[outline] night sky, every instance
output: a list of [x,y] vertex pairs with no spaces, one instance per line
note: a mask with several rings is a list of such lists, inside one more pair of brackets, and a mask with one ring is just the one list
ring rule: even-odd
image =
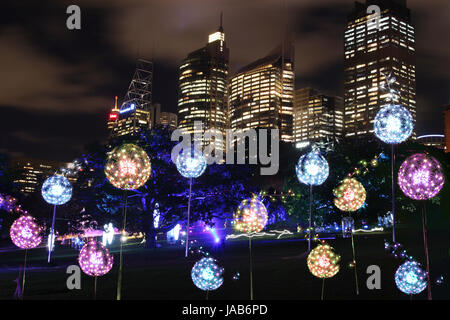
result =
[[[123,97],[129,85],[137,58],[154,59],[153,101],[161,103],[163,111],[176,112],[177,94],[177,66],[188,53],[205,45],[208,34],[217,30],[221,10],[227,45],[230,49],[231,72],[265,55],[280,42],[285,31],[294,32],[296,41],[296,88],[312,86],[331,94],[343,95],[343,36],[347,15],[353,6],[353,0],[146,0],[24,1],[2,0],[0,15],[0,107],[2,111],[0,118],[0,153],[8,153],[14,157],[28,157],[61,161],[71,161],[83,152],[83,146],[94,141],[102,141],[107,137],[106,118],[116,95]],[[418,119],[417,134],[443,133],[442,106],[450,103],[450,0],[407,0],[416,30]],[[66,7],[72,4],[81,6],[81,30],[67,30],[66,25]]]

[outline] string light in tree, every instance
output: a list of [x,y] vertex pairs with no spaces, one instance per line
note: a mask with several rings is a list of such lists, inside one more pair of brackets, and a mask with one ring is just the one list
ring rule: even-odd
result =
[[71,199],[72,195],[72,187],[69,181],[65,176],[59,175],[53,175],[44,181],[41,191],[43,197],[46,202],[53,205],[62,205],[66,203]]
[[340,260],[340,255],[336,254],[333,248],[327,244],[320,244],[312,250],[308,256],[307,260],[307,264],[308,268],[313,275],[317,277],[322,279],[326,278],[330,278],[334,276],[339,272],[340,268],[339,262]]
[[243,200],[239,206],[234,216],[233,222],[234,224],[234,228],[239,231],[245,233],[259,232],[263,230],[267,223],[268,219],[268,213],[266,208],[264,204],[259,200],[255,197]]
[[210,291],[218,289],[222,285],[224,280],[223,275],[224,269],[218,265],[216,259],[209,257],[204,257],[196,262],[192,269],[191,273],[191,277],[195,286],[202,290],[206,291]]
[[365,189],[361,183],[354,178],[345,178],[341,184],[334,191],[335,198],[333,203],[342,211],[348,212],[352,212],[357,210],[364,204],[366,197],[366,193]]
[[427,286],[427,275],[426,271],[422,269],[418,262],[413,260],[411,261],[407,261],[400,266],[397,270],[395,274],[395,282],[399,290],[408,295],[417,294],[421,293]]
[[434,157],[421,153],[410,155],[402,164],[398,174],[398,184],[405,195],[415,200],[426,200],[432,198],[438,194],[442,188],[445,181],[441,165]]
[[177,157],[175,161],[176,166],[181,175],[186,178],[197,178],[203,174],[205,170],[207,165],[206,158],[202,152],[194,148],[189,150],[183,149]]
[[37,247],[41,243],[42,239],[42,234],[41,236],[42,229],[36,222],[36,220],[32,216],[24,215],[15,220],[10,229],[10,236],[13,243],[18,247],[24,249],[31,249]]
[[390,104],[381,108],[374,120],[374,131],[376,136],[382,141],[389,144],[398,144],[403,142],[411,136],[414,124],[413,119],[409,111],[401,105]]
[[299,159],[297,164],[295,168],[298,180],[302,183],[309,185],[321,185],[327,178],[329,174],[329,167],[328,163],[325,158],[316,151],[312,151],[308,153],[303,155]]
[[78,262],[80,266],[84,273],[91,276],[101,276],[109,272],[113,265],[113,256],[110,254],[108,249],[100,242],[94,241],[96,240],[92,240],[84,245],[79,254],[78,258]]
[[138,146],[134,144],[124,144],[124,145],[117,147],[109,154],[105,168],[105,173],[107,178],[112,185],[119,189],[126,190],[134,190],[144,185],[151,176],[151,162],[146,152]]

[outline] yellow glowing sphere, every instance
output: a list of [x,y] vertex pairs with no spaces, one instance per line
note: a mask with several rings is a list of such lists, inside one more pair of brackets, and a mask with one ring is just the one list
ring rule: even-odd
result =
[[105,174],[110,183],[117,188],[124,190],[132,190],[137,189],[145,184],[151,175],[151,162],[146,152],[138,146],[133,144],[125,144],[115,148],[109,155],[105,167]]
[[330,278],[337,274],[340,269],[340,265],[338,264],[340,260],[340,255],[336,254],[333,248],[327,244],[319,244],[316,248],[312,250],[308,256],[307,261],[307,265],[311,273],[315,276],[319,278]]
[[242,201],[235,214],[234,215],[234,228],[239,231],[245,233],[259,232],[264,229],[267,223],[268,217],[267,209],[263,203],[259,200],[255,198],[245,199],[247,200]]
[[350,212],[358,210],[364,204],[366,197],[366,192],[364,186],[360,182],[353,178],[345,178],[340,186],[335,189],[334,192],[335,196],[334,203],[341,211]]

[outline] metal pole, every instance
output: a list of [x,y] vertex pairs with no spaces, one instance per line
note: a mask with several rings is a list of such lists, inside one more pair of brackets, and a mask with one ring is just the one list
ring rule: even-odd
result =
[[391,166],[392,186],[392,210],[393,226],[392,231],[393,243],[396,243],[396,236],[395,231],[396,223],[395,204],[395,179],[394,175],[395,159],[394,144],[392,144],[391,147]]
[[322,300],[323,300],[324,294],[324,284],[325,278],[323,278],[322,286],[321,299]]
[[51,259],[51,255],[54,239],[54,231],[55,219],[56,209],[56,205],[54,205],[53,215],[52,224],[50,235],[51,240],[50,243],[48,255],[48,263],[49,263]]
[[117,290],[117,295],[116,300],[121,300],[122,277],[123,263],[123,244],[122,237],[125,233],[126,222],[127,206],[127,193],[125,189],[124,193],[125,201],[123,211],[123,223],[122,234],[120,238],[120,242],[119,267],[118,281]]
[[253,300],[253,287],[252,270],[252,252],[251,241],[251,237],[249,234],[249,260],[250,278],[250,300]]
[[354,269],[355,277],[356,290],[356,294],[359,295],[359,287],[358,283],[357,268],[356,260],[355,249],[353,233],[353,227],[352,229],[351,238],[352,242],[353,258]]
[[189,186],[189,192],[188,209],[188,216],[186,234],[186,240],[185,253],[185,257],[189,256],[188,255],[189,239],[189,235],[190,217],[190,206],[191,200],[192,182],[192,178],[190,178]]
[[427,277],[428,287],[428,300],[432,300],[431,284],[430,277],[430,270],[429,255],[427,239],[427,225],[425,209],[425,202],[422,201],[422,214],[423,234],[424,243],[426,262]]
[[308,246],[308,252],[312,251],[311,250],[311,241],[312,223],[312,202],[313,198],[312,189],[313,188],[311,184],[310,187],[310,195],[309,212],[309,229]]
[[22,299],[23,301],[25,286],[25,275],[26,271],[27,255],[27,249],[25,249],[24,262],[23,270],[22,285]]
[[95,276],[94,285],[94,300],[96,300],[97,285],[97,276]]

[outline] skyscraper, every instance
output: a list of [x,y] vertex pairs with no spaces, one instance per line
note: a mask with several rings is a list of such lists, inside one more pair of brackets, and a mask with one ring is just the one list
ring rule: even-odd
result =
[[28,194],[40,191],[40,187],[45,180],[46,179],[53,174],[54,174],[58,165],[56,162],[45,161],[32,159],[20,159],[15,164],[20,173],[17,180],[14,181],[18,186],[20,188],[20,192],[23,193]]
[[167,126],[172,129],[176,129],[177,127],[177,116],[175,113],[167,112],[161,112],[160,115],[159,124],[166,126]]
[[112,130],[111,135],[116,136],[131,135],[137,132],[142,128],[150,128],[151,124],[150,120],[152,93],[153,63],[142,59],[137,60],[137,66],[135,72],[120,108],[118,112],[118,117]]
[[242,68],[231,79],[229,85],[229,108],[230,126],[234,131],[243,130],[251,128],[275,128],[280,129],[280,136],[282,141],[289,142],[293,142],[293,109],[294,83],[295,79],[294,68],[294,45],[289,41],[287,41],[276,48],[265,57],[254,62]]
[[[199,133],[203,135],[206,130],[213,129],[224,135],[227,124],[227,95],[226,86],[228,74],[229,50],[226,46],[225,36],[221,21],[220,26],[217,31],[209,35],[206,46],[190,53],[182,62],[179,71],[178,115],[178,128],[185,133]],[[198,132],[194,132],[194,121],[201,121],[203,126]],[[215,146],[222,148],[223,144],[219,144]],[[208,141],[201,140],[204,144]]]
[[446,148],[445,149],[447,153],[450,152],[450,105],[448,105],[444,107],[444,122],[445,138],[445,142]]
[[308,87],[296,90],[294,96],[294,139],[296,147],[300,148],[308,146],[311,142],[328,141],[334,142],[337,139],[343,136],[344,119],[344,114],[343,101],[342,97],[338,97],[326,95],[314,89]]
[[[390,86],[400,94],[394,96],[394,100],[408,109],[411,113],[415,123],[416,117],[416,93],[415,40],[414,29],[411,19],[410,11],[406,6],[406,0],[366,0],[365,5],[356,1],[354,11],[349,15],[345,33],[344,46],[344,102],[345,110],[344,123],[346,136],[362,136],[373,132],[373,121],[381,106],[385,104],[388,93],[379,87],[386,83],[385,75],[392,75],[396,81]],[[369,5],[378,5],[381,11],[378,23],[372,23],[373,15],[366,13]]]

